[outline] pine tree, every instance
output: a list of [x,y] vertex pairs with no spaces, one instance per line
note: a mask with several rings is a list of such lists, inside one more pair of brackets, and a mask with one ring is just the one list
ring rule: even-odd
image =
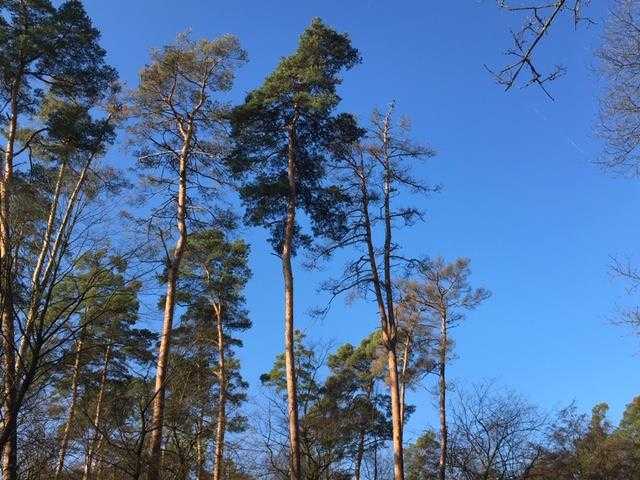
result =
[[426,324],[439,329],[437,352],[437,361],[440,428],[440,439],[439,480],[445,480],[446,471],[448,432],[446,406],[447,380],[446,374],[447,362],[451,348],[450,329],[459,324],[465,317],[465,312],[474,309],[490,296],[490,292],[483,288],[474,289],[469,285],[470,269],[470,261],[464,257],[448,264],[441,258],[419,262],[419,279],[417,283],[407,285],[405,291],[405,297],[412,300],[423,310],[426,317]]
[[198,191],[206,191],[212,195],[216,193],[211,187],[210,182],[226,178],[221,163],[226,138],[223,119],[226,109],[215,96],[231,88],[235,70],[246,58],[236,38],[229,35],[213,40],[192,41],[185,35],[181,35],[175,44],[153,52],[152,63],[142,71],[139,85],[134,95],[131,110],[136,120],[130,130],[133,140],[139,147],[139,165],[152,172],[145,180],[149,186],[168,193],[168,201],[153,210],[152,219],[173,218],[169,232],[163,231],[162,238],[172,235],[173,225],[177,224],[177,236],[175,246],[167,256],[166,290],[162,331],[158,355],[149,458],[148,480],[159,479],[167,370],[175,305],[176,290],[182,258],[187,247],[187,226]]
[[6,480],[16,479],[17,429],[16,423],[20,404],[20,391],[28,389],[30,380],[18,385],[16,358],[14,305],[16,301],[15,283],[17,262],[13,259],[18,243],[15,238],[17,220],[11,209],[15,204],[17,168],[18,160],[43,133],[53,134],[54,125],[48,121],[57,117],[49,111],[44,122],[34,124],[32,116],[42,110],[45,99],[61,99],[64,106],[68,105],[67,100],[83,111],[88,111],[103,99],[116,76],[115,71],[104,63],[105,51],[98,45],[99,33],[92,25],[80,1],[74,0],[65,1],[57,7],[47,0],[28,2],[9,0],[0,4],[0,91],[3,133],[7,140],[3,155],[4,164],[0,178],[0,293],[2,301],[2,323],[4,378],[4,422],[0,436],[0,446],[3,451],[3,475]]
[[335,90],[341,81],[340,74],[358,63],[360,58],[347,36],[336,32],[325,25],[319,19],[315,19],[301,36],[296,52],[282,60],[260,87],[249,94],[244,103],[235,110],[232,117],[236,149],[232,158],[232,164],[237,173],[244,176],[253,173],[241,188],[241,196],[247,208],[246,217],[250,224],[264,226],[270,230],[272,245],[282,262],[285,298],[284,319],[286,373],[288,398],[289,436],[291,455],[290,475],[292,480],[301,480],[297,387],[296,382],[294,340],[294,288],[292,257],[298,249],[310,243],[312,237],[305,233],[297,216],[301,210],[310,218],[313,235],[332,235],[339,228],[331,209],[340,200],[337,190],[326,185],[327,162],[340,143],[350,142],[360,133],[349,115],[333,115],[340,99]]

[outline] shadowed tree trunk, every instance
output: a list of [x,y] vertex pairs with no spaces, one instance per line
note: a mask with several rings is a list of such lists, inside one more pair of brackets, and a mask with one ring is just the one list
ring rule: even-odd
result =
[[[367,429],[365,425],[362,425],[359,435],[358,444],[354,468],[354,476],[355,480],[360,480],[361,476],[362,463],[364,458],[365,448],[365,444]],[[373,392],[373,383],[371,383],[367,389],[366,394],[367,400],[371,401],[371,396]]]
[[439,411],[440,433],[440,450],[438,470],[438,476],[439,480],[445,480],[446,472],[446,467],[448,440],[448,435],[446,415],[446,367],[447,333],[447,323],[445,315],[440,316],[441,322],[440,329],[441,331],[439,349],[439,367],[438,371],[439,383]]
[[364,428],[359,435],[358,444],[355,463],[354,468],[354,480],[360,480],[361,476],[361,471],[364,454],[365,434]]
[[226,390],[227,386],[225,358],[225,350],[224,334],[222,320],[222,305],[217,303],[214,307],[214,312],[216,319],[217,341],[219,360],[218,370],[219,388],[219,400],[217,420],[215,454],[212,480],[222,480],[221,476],[223,460],[226,423]]
[[70,434],[75,418],[81,362],[82,348],[83,350],[86,326],[82,326],[79,339],[76,348],[71,387],[71,398],[66,422],[63,431],[60,447],[58,461],[54,475],[55,480],[59,479],[64,469],[64,465],[68,448]]
[[12,277],[13,263],[11,256],[10,225],[10,211],[9,207],[13,176],[13,169],[14,151],[17,132],[18,104],[18,96],[22,78],[20,73],[13,82],[10,101],[11,106],[4,166],[0,183],[0,266],[1,322],[4,371],[4,414],[3,435],[6,439],[2,449],[2,471],[4,480],[16,480],[17,470],[17,399],[15,342]]
[[93,421],[96,430],[88,448],[86,456],[82,479],[85,480],[90,480],[92,476],[93,465],[95,453],[99,448],[99,446],[102,441],[102,434],[100,431],[100,426],[102,414],[102,407],[104,400],[107,378],[107,374],[111,356],[111,352],[112,346],[109,344],[105,350],[103,368],[100,381],[100,387],[96,403],[95,413]]

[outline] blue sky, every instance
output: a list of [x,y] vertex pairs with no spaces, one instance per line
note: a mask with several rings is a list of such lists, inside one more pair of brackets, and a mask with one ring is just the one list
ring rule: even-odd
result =
[[[429,221],[401,235],[407,251],[415,255],[470,256],[474,283],[491,289],[494,296],[455,331],[457,357],[449,371],[458,386],[489,379],[517,391],[547,410],[575,402],[585,411],[599,401],[608,401],[614,421],[618,419],[625,404],[640,393],[638,339],[609,322],[618,306],[628,301],[622,285],[608,274],[612,256],[639,254],[639,182],[607,176],[592,163],[601,147],[592,133],[597,111],[598,82],[593,71],[593,51],[598,45],[599,25],[576,32],[568,21],[556,29],[538,59],[548,66],[562,62],[569,74],[550,86],[555,103],[533,88],[503,93],[482,65],[500,66],[514,19],[496,9],[494,1],[291,1],[287,0],[218,2],[200,0],[162,1],[86,0],[87,9],[100,30],[110,59],[130,86],[135,86],[140,68],[147,62],[149,49],[171,42],[177,33],[191,28],[194,37],[213,37],[225,33],[237,34],[249,55],[249,63],[240,70],[232,97],[238,101],[273,69],[281,57],[295,49],[298,35],[315,15],[350,35],[365,61],[344,77],[341,108],[366,120],[372,108],[396,99],[398,111],[412,118],[415,138],[430,143],[439,154],[418,172],[424,179],[444,185],[443,192],[423,202]],[[245,335],[244,374],[254,387],[282,346],[282,291],[280,266],[260,230],[246,229],[243,233],[252,244],[253,277],[247,292],[254,328]],[[314,339],[357,342],[378,324],[372,305],[338,303],[325,320],[310,319],[306,312],[323,301],[315,289],[330,272],[308,272],[296,265],[297,323]],[[410,398],[418,408],[407,430],[411,437],[435,420],[433,400],[427,390],[418,390]],[[109,158],[124,166],[131,163],[130,155],[116,148]],[[601,20],[606,2],[595,2],[590,11],[595,20]],[[160,328],[160,312],[153,325]]]

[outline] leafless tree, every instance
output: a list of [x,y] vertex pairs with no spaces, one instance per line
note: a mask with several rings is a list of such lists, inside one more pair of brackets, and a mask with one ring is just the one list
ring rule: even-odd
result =
[[463,480],[486,480],[490,479],[511,480],[525,480],[533,478],[531,473],[543,450],[542,443],[547,423],[547,417],[541,414],[520,396],[510,392],[495,394],[490,383],[473,386],[469,391],[457,391],[457,397],[451,409],[451,446],[449,456],[449,470],[451,478]]
[[640,153],[637,149],[640,145],[640,3],[636,0],[614,0],[612,9],[605,25],[601,46],[597,52],[598,68],[606,86],[600,98],[600,112],[597,132],[604,142],[604,149],[599,161],[605,168],[620,174],[638,177],[640,173]]

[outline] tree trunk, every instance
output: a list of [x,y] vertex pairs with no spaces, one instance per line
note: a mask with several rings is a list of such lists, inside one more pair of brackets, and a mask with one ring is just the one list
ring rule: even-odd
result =
[[54,477],[56,480],[60,478],[63,470],[69,443],[69,439],[75,418],[75,413],[78,394],[78,388],[80,372],[82,351],[84,343],[85,326],[83,326],[80,333],[80,337],[76,346],[74,366],[72,377],[71,392],[71,399],[61,441],[58,462],[55,470]]
[[377,438],[374,445],[374,457],[373,455],[374,465],[373,480],[378,480],[378,443]]
[[298,117],[296,113],[288,129],[288,176],[289,196],[282,251],[282,259],[285,294],[285,362],[287,389],[289,438],[290,442],[290,480],[301,480],[301,470],[298,411],[297,398],[297,382],[295,362],[294,345],[294,286],[291,260],[296,219],[297,186],[296,171],[296,125]]
[[386,285],[382,284],[377,264],[375,248],[373,242],[372,226],[369,213],[369,197],[367,179],[361,173],[360,182],[363,214],[365,229],[365,238],[372,276],[372,281],[378,306],[385,348],[387,352],[389,375],[389,385],[392,403],[392,420],[394,459],[394,480],[404,480],[401,406],[398,377],[396,345],[397,337],[396,327],[393,314],[393,304],[390,267],[390,247],[391,235],[388,191],[385,187],[385,214],[386,220],[384,262],[385,281]]
[[387,152],[389,147],[390,111],[384,120],[383,139],[383,146],[385,166],[384,189],[384,212],[385,234],[383,255],[384,271],[384,289],[386,297],[387,323],[383,329],[388,358],[389,381],[390,385],[392,406],[392,432],[394,456],[394,480],[404,480],[403,447],[403,422],[398,374],[397,355],[397,326],[395,320],[393,293],[393,284],[391,266],[392,240],[392,219],[390,201],[392,176],[390,156]]
[[102,405],[104,400],[107,378],[107,374],[110,361],[112,347],[110,343],[105,350],[103,368],[101,375],[99,392],[96,402],[96,406],[94,418],[94,427],[96,430],[94,435],[90,443],[86,456],[82,480],[90,480],[92,476],[92,473],[94,457],[98,444],[102,439],[102,435],[100,432],[100,424],[102,413]]
[[13,264],[11,257],[10,224],[10,211],[9,207],[13,176],[14,147],[17,134],[18,106],[18,96],[21,78],[19,74],[12,86],[11,95],[11,109],[5,154],[5,161],[0,184],[0,279],[2,348],[4,364],[4,411],[2,457],[3,480],[16,480],[17,474],[17,390],[15,369],[16,365],[13,302],[12,274]]
[[223,460],[226,423],[226,393],[227,383],[225,359],[225,347],[223,326],[222,319],[222,306],[218,304],[213,308],[216,318],[217,342],[219,358],[219,370],[218,374],[219,384],[219,402],[217,420],[215,455],[213,469],[213,480],[222,480],[221,476]]
[[440,450],[438,472],[438,480],[445,480],[446,472],[446,467],[448,436],[446,416],[446,379],[445,375],[446,363],[447,337],[447,324],[445,315],[441,315],[439,355],[439,410],[440,432]]
[[354,480],[360,480],[361,476],[361,468],[364,455],[365,431],[364,427],[360,432],[354,468]]
[[[84,165],[72,192],[67,200],[65,209],[57,227],[55,238],[51,245],[51,240],[59,201],[60,189],[64,180],[66,159],[61,166],[55,189],[53,202],[50,208],[46,231],[40,248],[40,252],[32,276],[32,289],[29,307],[26,320],[26,324],[20,345],[16,368],[17,374],[20,375],[23,371],[28,354],[29,347],[33,348],[30,340],[37,321],[42,321],[42,315],[39,316],[38,308],[45,311],[48,299],[44,307],[40,305],[43,295],[43,288],[50,284],[51,276],[57,269],[58,263],[66,248],[67,236],[67,228],[72,219],[74,208],[80,196],[81,190],[97,152],[93,152]],[[37,364],[38,358],[32,358],[32,363]],[[31,379],[25,379],[27,388]],[[44,260],[48,254],[49,258],[45,265]]]
[[200,428],[197,435],[196,446],[196,480],[204,480],[204,459],[203,444],[201,436],[201,432],[202,428]]
[[[367,429],[367,424],[362,422],[359,434],[359,438],[354,468],[354,476],[355,480],[360,480],[361,472],[365,449],[365,444]],[[367,386],[366,393],[366,397],[368,401],[371,401],[371,397],[373,393],[374,386],[374,382],[372,382]]]
[[407,382],[406,377],[408,365],[409,355],[409,350],[411,347],[410,335],[407,335],[407,339],[404,348],[403,354],[401,372],[400,379],[400,414],[402,421],[402,427],[404,428],[405,415],[406,395],[406,384]]
[[148,480],[159,480],[163,423],[164,417],[165,391],[167,375],[167,367],[175,306],[175,289],[181,261],[187,243],[186,218],[187,186],[187,163],[193,130],[193,124],[189,124],[179,158],[179,183],[177,203],[177,218],[178,236],[173,255],[168,268],[167,284],[162,333],[160,341],[156,373],[149,453]]
[[387,354],[389,377],[389,384],[391,397],[392,423],[392,440],[394,456],[394,480],[404,480],[403,447],[403,433],[401,411],[401,405],[397,363],[397,353],[395,349],[395,343],[391,340],[390,345],[387,349]]

